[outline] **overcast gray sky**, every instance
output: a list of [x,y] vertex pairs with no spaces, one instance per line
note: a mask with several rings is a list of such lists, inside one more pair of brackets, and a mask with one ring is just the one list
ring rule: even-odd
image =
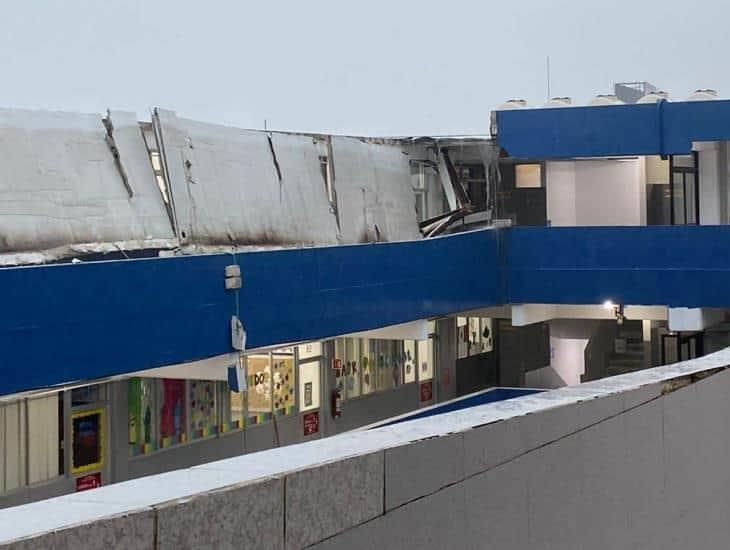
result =
[[610,91],[612,81],[648,79],[679,99],[699,87],[712,87],[730,97],[730,70],[728,65],[730,5],[727,0],[703,0],[695,5],[684,0],[645,1],[527,0],[495,3],[463,0],[398,2],[394,0],[340,1],[148,0],[6,0],[0,19],[0,106],[102,112],[108,107],[135,111],[146,120],[150,106],[170,107],[182,116],[243,127],[262,127],[266,118],[271,128],[373,135],[487,133],[489,110],[510,97],[524,97],[532,104],[543,104],[546,94],[546,55],[552,58],[552,95],[567,95],[584,104],[596,93]]

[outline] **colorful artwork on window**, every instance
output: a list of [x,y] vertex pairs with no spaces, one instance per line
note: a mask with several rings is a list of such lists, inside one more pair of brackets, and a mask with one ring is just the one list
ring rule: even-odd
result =
[[273,407],[274,414],[279,415],[288,415],[295,413],[295,392],[294,369],[294,359],[292,355],[282,355],[272,354],[272,385]]
[[187,440],[186,421],[185,392],[185,380],[171,379],[161,379],[161,385],[159,429],[160,447],[167,448],[178,444],[183,443]]
[[375,341],[371,341],[367,339],[362,339],[360,348],[361,384],[361,391],[362,395],[370,394],[376,390],[376,379],[377,373],[373,359],[376,355],[375,351],[373,347]]
[[191,439],[198,439],[212,436],[217,434],[218,428],[216,401],[216,382],[200,380],[191,380],[189,383],[189,396],[191,427]]
[[248,424],[260,424],[271,419],[272,415],[272,383],[270,359],[268,354],[247,356],[248,400],[248,411],[249,415],[248,420]]
[[157,449],[158,443],[153,415],[155,410],[155,379],[135,378],[129,380],[128,385],[128,440],[130,457],[149,453]]

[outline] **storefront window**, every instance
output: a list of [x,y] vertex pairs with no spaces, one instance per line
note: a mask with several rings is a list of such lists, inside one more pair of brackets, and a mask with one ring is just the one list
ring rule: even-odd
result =
[[360,362],[361,368],[361,394],[364,395],[374,392],[376,388],[376,378],[377,374],[374,359],[377,354],[374,348],[375,340],[362,339],[360,345],[360,352],[361,358]]
[[232,392],[229,387],[227,382],[219,382],[219,397],[221,416],[220,431],[223,433],[239,430],[245,428],[245,400],[246,392]]
[[320,408],[320,361],[316,360],[299,364],[299,405],[300,411],[305,411]]
[[189,383],[189,406],[191,425],[191,439],[198,439],[216,435],[218,431],[218,418],[216,403],[216,382],[200,380],[191,380]]
[[128,439],[130,456],[135,456],[152,452],[157,448],[156,422],[153,421],[153,414],[156,409],[155,402],[156,393],[155,388],[156,379],[134,378],[128,381]]
[[294,358],[293,353],[280,354],[278,353],[272,353],[272,382],[273,410],[275,415],[289,415],[294,413],[296,408],[295,403],[295,391]]
[[416,342],[411,340],[404,342],[404,372],[403,376],[404,383],[416,382]]
[[162,379],[159,388],[158,400],[159,406],[159,434],[160,448],[166,448],[183,443],[187,440],[186,426],[185,387],[185,380],[173,379]]
[[258,355],[251,355],[246,357],[247,364],[248,390],[248,425],[260,424],[270,420],[272,416],[272,383],[270,359],[269,354],[262,354]]

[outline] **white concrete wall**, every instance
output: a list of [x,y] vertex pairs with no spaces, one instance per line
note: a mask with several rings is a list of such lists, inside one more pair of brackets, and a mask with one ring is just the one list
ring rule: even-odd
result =
[[43,547],[178,549],[207,547],[357,549],[530,548],[653,549],[726,548],[730,532],[728,513],[730,506],[730,369],[729,349],[691,361],[364,432],[354,432],[293,447],[252,454],[0,511],[0,546],[16,550]]
[[547,202],[547,213],[552,226],[605,226],[620,225],[629,226],[646,224],[646,173],[643,157],[633,159],[620,159],[552,162],[548,162],[546,170]]
[[546,162],[546,187],[547,217],[551,226],[577,226],[576,212],[575,161],[565,161],[563,162]]

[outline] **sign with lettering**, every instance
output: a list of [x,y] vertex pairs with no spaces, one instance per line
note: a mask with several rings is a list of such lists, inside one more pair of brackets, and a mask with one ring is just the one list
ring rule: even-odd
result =
[[312,411],[314,412],[307,413],[302,416],[303,420],[303,435],[306,436],[312,435],[318,433],[319,429],[319,411]]
[[75,487],[77,492],[93,489],[101,486],[101,473],[95,473],[76,478],[75,483]]

